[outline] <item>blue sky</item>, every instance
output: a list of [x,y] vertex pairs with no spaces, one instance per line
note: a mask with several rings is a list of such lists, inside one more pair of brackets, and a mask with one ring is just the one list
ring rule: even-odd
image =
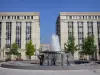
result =
[[0,0],[0,12],[40,12],[40,23],[41,27],[40,25],[41,29],[41,43],[50,43],[51,37],[52,34],[56,32],[55,31],[56,19],[59,14],[59,12],[100,12],[100,0]]

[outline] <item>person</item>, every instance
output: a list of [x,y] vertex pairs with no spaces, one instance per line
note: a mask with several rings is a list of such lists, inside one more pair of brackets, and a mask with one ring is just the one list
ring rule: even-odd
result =
[[67,65],[70,65],[68,58],[68,54],[66,57],[67,57]]
[[42,55],[38,55],[38,57],[40,60],[40,65],[43,65],[44,57],[43,53]]
[[52,65],[56,66],[54,65],[56,65],[56,58],[55,54],[53,54],[52,61]]

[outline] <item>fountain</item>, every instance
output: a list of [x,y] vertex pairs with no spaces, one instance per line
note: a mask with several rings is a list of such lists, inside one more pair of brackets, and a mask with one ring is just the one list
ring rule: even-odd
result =
[[[64,54],[65,53],[61,51],[60,46],[59,39],[57,35],[55,34],[53,34],[51,38],[51,48],[48,52],[48,50],[46,51],[41,51],[40,54],[40,58],[39,56],[40,60],[40,61],[43,60],[44,66],[46,64],[47,65],[51,65],[49,66],[53,65],[57,65],[58,63],[62,65],[63,65]],[[41,63],[43,62],[39,62]],[[42,54],[42,55],[41,56],[41,54]],[[42,57],[43,57],[44,58],[42,58]]]

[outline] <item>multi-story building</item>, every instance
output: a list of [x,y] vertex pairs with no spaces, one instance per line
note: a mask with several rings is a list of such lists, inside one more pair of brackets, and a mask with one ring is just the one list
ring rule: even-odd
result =
[[9,48],[12,46],[10,45],[16,42],[18,44],[19,48],[19,52],[21,53],[21,57],[22,59],[26,59],[25,51],[25,47],[26,43],[30,40],[32,40],[32,42],[34,45],[37,51],[40,47],[40,16],[39,12],[0,12],[0,59],[6,58],[7,57],[6,53],[7,54],[8,51],[9,53]]
[[[73,33],[75,40],[75,44],[80,46],[80,48],[83,41],[84,38],[87,37],[88,34],[90,34],[94,35],[95,44],[97,45],[97,58],[100,59],[99,56],[99,47],[100,43],[99,45],[100,35],[100,12],[60,12],[60,13],[57,19],[56,26],[56,33],[59,37],[62,51],[64,48],[64,43],[66,43],[68,39],[68,36]],[[79,59],[79,51],[77,51],[76,53],[75,51],[74,57],[75,59]]]

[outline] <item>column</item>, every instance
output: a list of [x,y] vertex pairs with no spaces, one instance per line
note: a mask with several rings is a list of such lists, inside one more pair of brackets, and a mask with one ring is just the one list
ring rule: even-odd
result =
[[36,21],[36,49],[40,49],[40,26],[39,19],[37,23]]
[[36,47],[36,24],[35,26],[36,22],[33,21],[31,27],[31,36],[32,42]]
[[1,38],[1,49],[3,49],[5,47],[6,43],[6,22],[4,21],[2,21],[2,25]]
[[25,49],[26,41],[26,22],[24,21],[22,21],[21,30],[21,49]]
[[64,43],[67,43],[68,37],[68,22],[63,20],[61,22],[60,29],[60,33],[61,45],[61,49],[64,50]]
[[16,22],[12,21],[12,25],[11,38],[11,44],[15,43],[16,39]]
[[[75,41],[75,45],[78,45],[78,28],[77,21],[74,21],[73,24],[73,30]],[[79,59],[78,51],[77,50],[74,54],[74,59],[77,60]]]
[[99,57],[99,53],[98,40],[98,35],[97,26],[97,22],[95,21],[93,21],[93,31],[95,44],[97,47],[97,59],[99,60],[100,59]]
[[83,35],[85,39],[87,37],[88,29],[87,25],[87,21],[84,21],[83,24]]

